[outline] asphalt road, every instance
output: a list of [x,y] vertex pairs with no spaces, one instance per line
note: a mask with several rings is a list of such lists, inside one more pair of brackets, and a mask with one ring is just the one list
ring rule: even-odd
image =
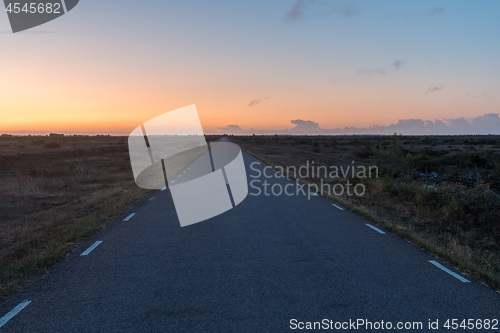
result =
[[[305,195],[255,196],[253,191],[242,203],[226,213],[200,223],[181,228],[168,189],[154,193],[114,222],[100,234],[82,243],[65,262],[60,263],[43,278],[27,286],[0,305],[0,311],[4,324],[0,331],[13,332],[291,332],[291,320],[306,322],[327,319],[336,322],[363,319],[376,323],[423,322],[423,329],[391,330],[414,332],[465,332],[461,329],[449,330],[442,327],[447,319],[498,319],[500,311],[500,294],[469,277],[461,275],[471,282],[463,282],[429,262],[437,259],[390,233],[382,234],[367,226],[368,221],[351,212],[339,209],[325,198],[313,196],[309,199]],[[334,332],[371,332],[362,325],[356,330],[351,326]],[[250,176],[257,175],[249,166],[255,159],[245,154],[245,162]],[[439,320],[439,330],[428,330],[428,320]],[[15,315],[11,311],[25,300],[32,301]],[[274,177],[269,182],[284,185],[293,181]],[[97,241],[102,242],[85,256],[80,255]],[[252,167],[262,170],[263,164]],[[5,323],[8,313],[12,318]]]

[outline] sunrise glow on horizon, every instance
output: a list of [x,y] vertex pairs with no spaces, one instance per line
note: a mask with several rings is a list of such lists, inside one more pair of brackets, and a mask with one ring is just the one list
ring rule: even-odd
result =
[[389,126],[406,119],[452,123],[464,118],[479,126],[483,123],[490,126],[485,134],[496,130],[491,122],[500,111],[500,45],[498,41],[500,3],[496,1],[477,3],[466,1],[354,1],[300,0],[272,2],[260,1],[193,1],[172,2],[111,0],[104,2],[81,1],[78,7],[63,17],[29,31],[12,35],[5,12],[0,13],[0,38],[3,51],[0,56],[0,133],[28,133],[51,132],[103,134],[127,134],[139,124],[160,114],[192,104],[196,105],[204,129],[208,132],[225,132],[232,125],[246,133],[253,131],[281,131],[295,128],[291,120],[311,121],[324,130],[352,127]]

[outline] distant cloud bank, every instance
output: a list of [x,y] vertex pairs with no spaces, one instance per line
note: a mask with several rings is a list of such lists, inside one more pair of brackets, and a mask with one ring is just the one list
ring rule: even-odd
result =
[[228,125],[225,127],[220,127],[219,129],[226,132],[241,131],[243,130],[239,127],[241,126],[235,125]]
[[299,119],[295,120],[291,120],[291,124],[297,125],[289,131],[301,133],[303,132],[307,132],[311,131],[312,132],[317,131],[321,131],[320,127],[319,129],[319,124],[313,121],[309,120],[306,121]]
[[460,118],[436,120],[410,119],[403,119],[391,125],[376,125],[364,128],[354,127],[349,127],[333,129],[323,129],[316,121],[298,119],[290,121],[295,126],[289,129],[253,129],[245,130],[236,125],[229,125],[212,132],[240,135],[260,134],[264,135],[273,134],[306,135],[331,135],[354,134],[392,134],[396,133],[410,135],[459,135],[461,134],[474,135],[500,134],[500,114],[491,113],[472,118]]

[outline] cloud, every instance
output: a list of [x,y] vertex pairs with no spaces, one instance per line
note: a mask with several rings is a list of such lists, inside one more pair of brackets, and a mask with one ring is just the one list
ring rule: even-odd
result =
[[445,88],[439,86],[436,86],[432,87],[428,87],[426,91],[425,90],[425,95],[431,94],[439,91],[441,91]]
[[499,133],[500,131],[500,119],[499,114],[490,113],[472,119],[468,122],[470,122],[470,128],[473,129],[480,128],[484,131],[486,131],[489,133]]
[[398,60],[394,62],[390,65],[395,68],[396,71],[399,71],[403,64],[404,63],[400,60]]
[[475,135],[496,134],[500,134],[500,118],[499,114],[492,113],[468,119],[463,117],[449,119],[423,120],[421,119],[404,119],[400,120],[396,123],[384,126],[376,125],[366,128],[355,128],[353,127],[328,131],[331,132],[336,132],[339,134],[387,134],[398,133],[410,135],[445,135],[468,134]]
[[290,129],[253,129],[246,130],[242,129],[237,125],[230,125],[220,128],[216,131],[207,131],[211,133],[222,133],[242,135],[260,134],[265,135],[279,134],[284,135],[340,135],[367,134],[390,135],[396,133],[407,135],[485,135],[489,134],[500,135],[500,115],[495,113],[490,113],[472,118],[466,118],[462,117],[450,119],[425,120],[421,119],[400,119],[395,123],[388,125],[376,125],[361,128],[355,127],[348,127],[333,129],[327,129],[321,128],[317,122],[310,120],[295,119],[290,122],[296,126]]
[[286,15],[285,19],[290,22],[295,21],[305,16],[306,12],[309,12],[312,6],[317,4],[316,8],[312,8],[312,14],[317,17],[322,18],[327,17],[333,14],[343,18],[349,19],[357,15],[361,12],[360,8],[354,3],[350,2],[346,2],[343,6],[337,6],[334,2],[330,1],[302,0],[297,0],[289,10]]
[[399,71],[403,66],[404,64],[402,60],[396,60],[389,65],[389,67],[379,67],[371,69],[366,69],[364,68],[358,71],[359,74],[371,76],[378,75],[384,75],[390,72],[391,68],[395,70],[395,71]]
[[462,118],[448,119],[446,121],[450,127],[455,128],[467,129],[470,125],[470,123],[465,118],[461,117]]
[[295,120],[291,120],[291,124],[297,125],[289,131],[291,131],[296,132],[302,134],[311,134],[319,132],[321,130],[318,123],[310,120],[304,121],[306,120],[297,119]]
[[305,11],[308,4],[312,2],[312,0],[297,0],[289,11],[286,16],[287,21],[294,21],[298,19],[303,16]]
[[445,13],[445,9],[442,7],[437,6],[433,8],[429,13],[429,14],[434,15],[444,14]]
[[266,98],[259,98],[252,100],[248,103],[248,106],[251,107],[259,104],[268,99],[270,98],[268,97],[264,97]]
[[225,127],[220,127],[219,130],[223,131],[224,133],[235,134],[233,133],[238,133],[243,131],[240,126],[236,125],[228,125]]

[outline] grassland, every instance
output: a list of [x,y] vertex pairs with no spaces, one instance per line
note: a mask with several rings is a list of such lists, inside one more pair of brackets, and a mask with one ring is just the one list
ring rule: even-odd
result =
[[[500,289],[500,136],[396,136],[250,136],[230,137],[233,141],[249,152],[272,166],[285,168],[292,166],[296,168],[305,165],[348,167],[354,160],[355,165],[377,166],[379,173],[378,177],[352,179],[348,176],[335,179],[326,179],[322,176],[298,177],[301,183],[320,185],[322,181],[332,187],[339,183],[344,184],[348,181],[364,184],[367,192],[362,196],[342,194],[326,194],[330,199],[347,207],[443,259],[463,272],[476,278],[493,288]],[[288,176],[297,178],[298,174]]]

